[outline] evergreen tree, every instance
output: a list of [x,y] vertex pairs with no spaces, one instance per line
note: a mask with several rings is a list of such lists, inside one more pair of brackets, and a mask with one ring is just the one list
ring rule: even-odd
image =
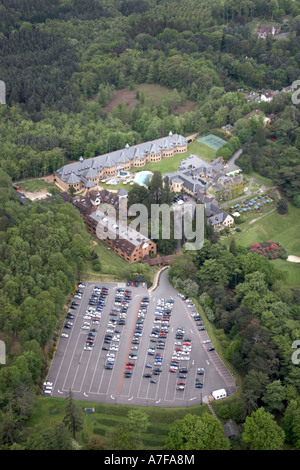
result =
[[73,395],[72,391],[70,389],[67,399],[68,403],[65,410],[65,415],[63,421],[63,422],[72,435],[75,440],[76,440],[76,434],[77,432],[82,430],[83,428],[83,422],[82,413],[77,404],[74,402]]
[[236,245],[235,239],[233,238],[230,243],[229,249],[230,253],[231,253],[235,256],[239,255],[238,254],[237,248]]

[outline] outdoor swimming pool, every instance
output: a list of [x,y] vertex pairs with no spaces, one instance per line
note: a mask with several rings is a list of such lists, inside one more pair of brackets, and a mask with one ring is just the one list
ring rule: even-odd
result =
[[135,182],[140,185],[144,185],[148,183],[151,178],[151,177],[153,173],[149,171],[142,171],[137,173],[136,172],[135,178]]
[[130,176],[130,173],[126,171],[120,171],[119,174],[120,177],[124,178]]

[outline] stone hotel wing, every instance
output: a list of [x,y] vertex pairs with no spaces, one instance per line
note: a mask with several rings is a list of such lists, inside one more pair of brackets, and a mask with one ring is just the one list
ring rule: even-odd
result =
[[152,141],[135,145],[131,147],[128,145],[123,149],[107,154],[84,160],[82,156],[78,162],[66,165],[55,171],[54,178],[55,184],[64,191],[68,191],[72,187],[77,191],[96,189],[102,177],[117,175],[120,170],[128,170],[133,167],[141,167],[150,162],[157,162],[164,158],[168,158],[178,153],[183,153],[187,151],[187,140],[181,135],[171,133],[166,137]]

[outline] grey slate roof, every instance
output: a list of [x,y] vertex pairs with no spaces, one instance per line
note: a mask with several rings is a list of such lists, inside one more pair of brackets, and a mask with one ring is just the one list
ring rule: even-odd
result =
[[89,179],[96,178],[97,178],[98,174],[98,172],[94,169],[91,167],[84,173],[84,177]]
[[86,188],[90,188],[95,187],[95,183],[90,180],[89,180],[82,176],[79,177],[79,178],[84,184]]
[[123,188],[120,188],[118,191],[118,195],[121,196],[126,196],[128,195],[128,191]]
[[80,182],[80,178],[74,173],[72,172],[66,179],[65,181],[69,184],[76,184]]
[[[67,183],[71,173],[78,176],[85,176],[86,172],[91,168],[97,172],[106,167],[113,167],[126,162],[130,161],[135,158],[144,158],[146,154],[153,153],[159,154],[162,150],[174,148],[176,146],[182,146],[187,144],[186,140],[182,135],[175,134],[155,140],[143,143],[131,147],[126,145],[124,149],[119,150],[92,158],[72,163],[64,166],[53,173]],[[136,153],[138,157],[135,156]]]
[[209,216],[208,217],[207,221],[212,225],[216,225],[224,222],[228,215],[226,212],[218,208],[218,212],[213,214]]
[[[128,241],[132,245],[137,246],[145,244],[143,243],[147,243],[151,240],[144,235],[112,217],[108,214],[105,214],[102,210],[98,208],[97,211],[91,213],[90,216],[93,219],[98,223],[99,227],[101,233],[105,233],[108,238],[115,239],[123,239]],[[107,229],[103,232],[104,228]]]

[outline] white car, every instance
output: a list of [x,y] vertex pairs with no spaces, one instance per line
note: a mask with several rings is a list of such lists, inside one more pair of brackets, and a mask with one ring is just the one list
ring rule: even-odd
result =
[[209,339],[205,339],[207,340],[203,340],[203,344],[210,343],[211,343],[211,340]]
[[115,354],[111,353],[107,353],[107,357],[115,357]]
[[69,335],[65,333],[63,333],[62,332],[61,337],[67,338]]
[[47,381],[43,383],[43,386],[52,387],[53,385],[53,383],[49,381]]
[[85,346],[84,349],[85,350],[91,351],[92,349],[93,348],[89,346]]
[[81,325],[83,326],[80,328],[85,329],[89,330],[90,328],[90,326],[86,325]]

